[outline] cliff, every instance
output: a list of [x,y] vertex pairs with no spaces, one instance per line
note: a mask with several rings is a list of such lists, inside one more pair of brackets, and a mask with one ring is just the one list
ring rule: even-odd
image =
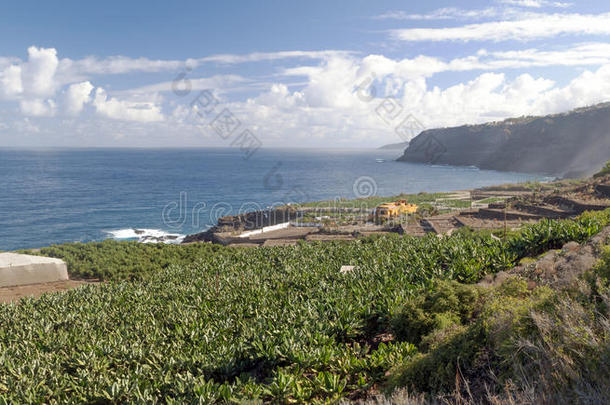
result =
[[423,132],[412,140],[409,146],[398,160],[407,162],[420,163],[476,166],[483,169],[545,174],[563,177],[577,177],[589,175],[598,170],[610,157],[610,102],[589,107],[578,109],[565,113],[540,117],[530,117],[516,118],[494,123],[428,130]]

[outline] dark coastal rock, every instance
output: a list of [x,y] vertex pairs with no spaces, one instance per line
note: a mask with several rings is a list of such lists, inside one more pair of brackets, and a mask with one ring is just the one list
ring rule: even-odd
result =
[[595,190],[600,196],[606,198],[610,198],[610,184],[598,184],[600,185],[596,185]]
[[579,109],[566,113],[541,117],[529,117],[510,119],[500,122],[451,128],[435,129],[425,131],[413,139],[399,161],[418,163],[475,166],[482,169],[544,174],[562,177],[579,177],[589,175],[599,170],[610,157],[610,102],[591,107]]
[[214,227],[206,231],[195,234],[188,235],[183,239],[182,243],[184,244],[198,242],[208,242],[219,243],[215,236]]
[[233,216],[227,216],[218,218],[217,231],[224,231],[224,232],[236,230],[243,231],[251,230],[274,225],[295,220],[298,216],[298,212],[296,208],[289,206],[284,206],[273,209],[253,211]]
[[179,237],[178,235],[174,235],[168,234],[169,235],[157,236],[149,235],[141,236],[139,240],[139,242],[144,243],[168,243],[175,242],[177,241]]
[[233,216],[226,216],[218,219],[217,225],[204,232],[186,236],[181,243],[204,242],[210,242],[224,244],[228,243],[221,234],[240,232],[257,229],[282,223],[293,221],[299,218],[300,212],[294,207],[288,206],[284,206],[273,209],[254,211]]

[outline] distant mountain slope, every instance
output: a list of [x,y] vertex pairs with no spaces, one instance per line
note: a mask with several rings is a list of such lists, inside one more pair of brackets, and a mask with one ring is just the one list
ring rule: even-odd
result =
[[577,109],[566,113],[539,117],[516,118],[494,123],[428,130],[423,132],[412,140],[409,146],[398,160],[408,162],[459,165],[473,165],[483,169],[547,174],[564,177],[576,177],[592,174],[610,160],[610,102],[594,106]]
[[409,142],[402,142],[400,143],[396,143],[384,145],[378,148],[378,149],[383,150],[391,150],[400,149],[402,150],[409,146]]

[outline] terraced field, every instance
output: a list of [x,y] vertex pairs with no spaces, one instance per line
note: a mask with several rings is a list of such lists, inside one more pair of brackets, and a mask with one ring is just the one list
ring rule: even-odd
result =
[[[363,397],[385,385],[391,372],[415,359],[425,346],[403,331],[404,308],[423,294],[441,290],[448,279],[467,284],[478,282],[484,275],[513,267],[521,258],[555,248],[570,240],[584,241],[610,223],[610,211],[584,215],[576,221],[544,221],[503,242],[481,234],[459,234],[441,239],[432,234],[422,238],[393,235],[366,238],[350,242],[303,243],[290,247],[239,249],[202,244],[186,246],[160,247],[112,242],[97,244],[55,246],[42,253],[64,258],[82,276],[87,265],[91,270],[89,277],[105,277],[109,282],[0,306],[0,398],[9,403],[203,403],[244,401],[321,402]],[[355,269],[344,274],[339,271],[342,265],[355,265]]]

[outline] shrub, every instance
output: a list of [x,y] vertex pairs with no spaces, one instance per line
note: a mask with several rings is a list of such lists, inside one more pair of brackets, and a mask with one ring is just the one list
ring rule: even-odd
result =
[[596,268],[597,272],[602,279],[607,283],[610,279],[610,246],[604,246],[602,252],[602,256]]
[[[429,335],[443,337],[427,350],[409,359],[393,370],[389,388],[407,387],[413,392],[439,393],[459,391],[458,381],[463,380],[478,388],[473,402],[477,403],[492,394],[498,394],[506,386],[516,387],[515,394],[534,391],[538,401],[553,403],[607,403],[610,399],[610,370],[606,367],[610,360],[610,325],[607,308],[601,313],[596,302],[600,299],[610,304],[610,294],[592,294],[588,288],[565,291],[554,291],[544,287],[528,290],[525,281],[514,278],[482,296],[481,310],[471,322],[449,327],[443,334],[442,325]],[[468,387],[468,396],[474,393]]]
[[451,282],[439,282],[432,291],[414,297],[407,302],[400,312],[395,315],[391,321],[391,328],[397,338],[418,345],[427,335],[436,330],[448,328],[466,323],[470,320],[480,304],[481,289],[475,286],[465,285],[451,280]]
[[189,265],[206,258],[212,254],[226,248],[219,245],[205,243],[186,245],[156,244],[146,244],[135,242],[107,240],[101,242],[79,243],[70,243],[42,248],[39,252],[23,251],[23,253],[36,254],[63,259],[67,264],[70,277],[80,279],[97,278],[103,280],[140,280],[150,275],[165,269],[171,265]]
[[608,161],[605,165],[598,173],[594,174],[594,176],[592,177],[597,178],[602,177],[610,174],[610,161]]

